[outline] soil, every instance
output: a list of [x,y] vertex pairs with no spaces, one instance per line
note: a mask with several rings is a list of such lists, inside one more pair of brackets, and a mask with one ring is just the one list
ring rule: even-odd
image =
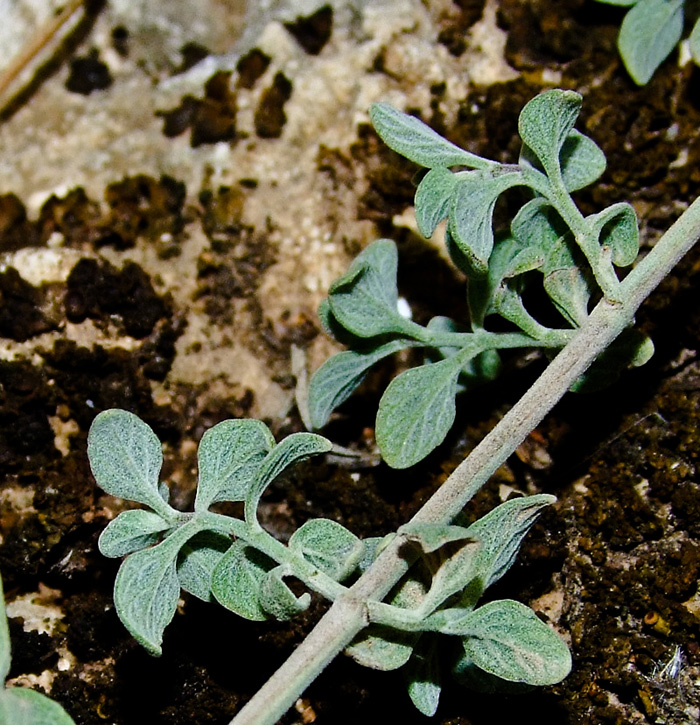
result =
[[[599,183],[576,194],[584,214],[626,199],[639,214],[643,244],[648,249],[700,192],[700,69],[671,57],[642,89],[629,80],[616,51],[616,33],[625,9],[585,0],[385,0],[375,3],[263,3],[243,16],[239,3],[211,2],[211,13],[192,13],[196,3],[132,3],[99,8],[65,55],[5,114],[0,133],[0,517],[0,556],[13,644],[11,684],[48,691],[80,724],[224,725],[314,626],[327,605],[315,598],[309,611],[290,623],[252,623],[185,595],[165,636],[163,657],[152,659],[128,634],[113,611],[112,588],[119,562],[101,557],[95,544],[103,527],[129,504],[103,494],[94,484],[86,459],[86,434],[96,413],[113,406],[133,411],[150,424],[164,443],[164,477],[179,508],[192,506],[198,442],[205,430],[226,417],[263,417],[277,438],[305,429],[294,402],[291,347],[303,348],[312,369],[337,347],[324,338],[314,311],[330,283],[371,239],[388,235],[400,245],[400,286],[418,321],[439,313],[464,317],[463,282],[435,245],[418,236],[411,216],[416,167],[385,149],[368,124],[366,106],[383,98],[409,110],[470,151],[503,161],[518,159],[517,115],[526,101],[547,87],[573,88],[585,96],[578,127],[604,149],[609,166]],[[691,252],[639,311],[638,326],[655,340],[655,357],[603,392],[567,396],[466,508],[470,519],[484,514],[512,490],[558,496],[527,537],[515,566],[488,594],[516,599],[533,607],[572,647],[574,670],[562,684],[515,696],[477,695],[448,684],[433,722],[445,725],[528,722],[551,725],[695,723],[700,716],[700,360],[700,251]],[[408,474],[374,464],[373,422],[378,396],[401,361],[387,364],[343,407],[324,433],[360,454],[354,469],[323,459],[303,464],[270,488],[261,504],[264,524],[283,540],[314,515],[335,519],[361,537],[387,534],[407,520],[542,371],[543,359],[513,356],[501,381],[462,400],[456,425],[443,446]],[[427,723],[411,706],[401,674],[368,671],[341,656],[305,693],[283,723]],[[675,653],[682,666],[668,674]]]

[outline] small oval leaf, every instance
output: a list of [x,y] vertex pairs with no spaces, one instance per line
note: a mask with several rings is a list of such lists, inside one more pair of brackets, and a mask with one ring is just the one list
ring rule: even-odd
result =
[[558,683],[568,675],[571,669],[571,657],[568,647],[558,635],[537,617],[531,609],[520,603],[512,600],[495,600],[475,610],[464,620],[462,644],[467,655],[480,668],[507,681],[525,683],[537,686],[544,686]]
[[261,464],[265,457],[275,445],[274,438],[265,424],[258,420],[246,419],[224,420],[207,431],[203,436],[198,449],[199,478],[195,504],[195,511],[206,510],[211,504],[221,501],[240,501],[244,500],[257,475]]
[[603,174],[607,165],[605,155],[594,141],[574,128],[569,134],[564,143],[560,152],[560,163],[563,182],[567,191],[571,192],[586,187],[595,181]]
[[241,539],[232,544],[226,553],[219,561],[213,572],[211,583],[212,594],[220,604],[244,618],[254,621],[263,621],[269,618],[260,602],[260,591],[267,572],[274,568],[275,562],[265,555],[249,546]]
[[496,177],[480,172],[474,171],[455,174],[457,181],[451,198],[448,227],[451,238],[463,255],[470,261],[474,273],[482,276],[487,273],[489,259],[494,245],[493,222],[493,212],[498,197],[507,189],[522,183],[522,176],[518,173],[508,173]]
[[352,263],[348,271],[331,285],[328,298],[330,311],[334,319],[344,328],[356,336],[367,338],[386,334],[406,332],[409,323],[400,315],[397,308],[398,302],[397,276],[398,254],[395,243],[390,240],[380,239],[369,245]]
[[467,528],[466,533],[481,544],[476,557],[477,574],[481,579],[484,590],[502,577],[514,563],[520,544],[542,510],[556,501],[554,496],[546,494],[540,494],[511,499],[501,504]]
[[332,445],[329,440],[319,435],[311,433],[295,433],[288,436],[275,446],[262,462],[254,484],[251,488],[246,502],[250,507],[257,506],[257,502],[267,486],[288,467],[309,457],[331,451]]
[[337,522],[327,519],[320,518],[310,520],[301,526],[291,537],[288,545],[291,550],[299,554],[321,571],[337,581],[341,581],[356,569],[364,552],[364,547],[362,541],[347,529]]
[[346,400],[362,382],[368,370],[379,361],[392,354],[413,345],[411,341],[400,339],[390,341],[367,351],[351,350],[338,353],[327,360],[312,376],[309,386],[309,409],[313,428],[323,428],[328,421],[332,412]]
[[464,363],[463,355],[456,355],[442,361],[408,370],[396,377],[387,388],[379,404],[376,422],[376,439],[383,458],[392,467],[401,469],[409,467],[421,460],[443,441],[453,423],[455,415],[455,399],[458,378]]
[[172,526],[160,516],[152,512],[144,510],[130,510],[120,513],[102,532],[98,541],[98,548],[105,557],[117,558],[148,547],[156,543],[161,533]]
[[417,118],[404,113],[385,103],[374,103],[370,108],[370,118],[376,131],[389,148],[420,165],[429,168],[440,166],[446,167],[459,165],[475,168],[486,168],[494,163],[465,151],[445,139]]
[[520,113],[518,126],[520,135],[524,143],[537,156],[548,176],[557,178],[560,170],[559,157],[563,145],[570,133],[579,114],[582,98],[577,92],[552,89],[540,94],[527,103]]
[[382,671],[390,671],[402,667],[410,658],[414,647],[419,638],[419,633],[401,631],[380,625],[372,624],[366,628],[346,650],[347,654],[360,665]]
[[152,655],[160,656],[163,632],[174,616],[180,592],[180,587],[176,570],[176,560],[181,547],[198,532],[198,524],[194,521],[184,525],[158,545],[131,554],[123,562],[115,579],[114,598],[116,610],[121,620],[129,631]]
[[278,566],[267,573],[262,582],[260,590],[260,604],[265,611],[279,621],[286,621],[309,608],[311,600],[310,594],[306,592],[299,597],[295,595],[283,580],[285,573],[284,567]]
[[181,588],[191,594],[204,601],[213,601],[211,589],[211,582],[213,571],[232,543],[230,537],[211,531],[203,531],[195,536],[182,547],[179,554],[177,564],[177,573]]
[[619,266],[627,266],[633,263],[638,255],[639,247],[639,233],[636,212],[630,204],[624,203],[619,203],[611,206],[599,213],[588,217],[587,221],[592,224],[595,231],[599,236],[600,243],[611,250],[613,263]]
[[437,167],[432,169],[423,177],[416,191],[414,204],[417,225],[420,232],[425,238],[431,238],[438,224],[447,218],[449,212],[451,197],[457,184],[457,176],[444,167]]
[[145,504],[158,513],[169,515],[175,513],[163,500],[159,493],[159,476],[163,460],[160,442],[152,429],[135,415],[125,410],[113,409],[98,413],[91,426],[88,437],[88,453],[91,469],[98,485],[111,495]]
[[684,0],[640,0],[627,13],[621,25],[618,41],[618,49],[629,74],[638,85],[645,85],[659,66],[668,56],[681,38],[683,29],[684,15],[683,8]]

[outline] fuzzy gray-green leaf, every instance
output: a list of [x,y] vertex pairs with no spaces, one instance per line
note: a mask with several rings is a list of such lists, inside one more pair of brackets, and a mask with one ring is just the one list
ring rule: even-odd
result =
[[430,168],[438,166],[446,167],[459,165],[477,168],[483,168],[493,163],[468,152],[451,143],[418,119],[400,111],[385,103],[374,103],[370,108],[370,118],[375,129],[384,142],[394,151],[422,166]]
[[249,492],[247,499],[247,505],[257,502],[267,486],[287,468],[293,464],[312,456],[331,451],[332,445],[329,440],[319,435],[311,433],[295,433],[286,437],[270,451],[261,464],[255,481]]
[[[465,589],[479,574],[478,565],[479,561],[478,554],[481,548],[481,542],[477,541],[472,538],[468,538],[457,542],[445,551],[440,552],[440,565],[433,577],[431,585],[421,605],[422,611],[428,615],[453,595]],[[478,586],[478,595],[482,592],[484,588]]]
[[152,429],[135,415],[125,410],[114,409],[101,412],[93,421],[88,436],[88,455],[92,471],[98,485],[109,494],[144,504],[158,512],[173,511],[164,502],[159,493],[159,476],[162,463],[161,444]]
[[493,222],[493,211],[498,198],[505,190],[523,182],[520,173],[508,173],[498,176],[477,171],[456,173],[457,184],[451,197],[448,226],[451,238],[461,252],[469,261],[476,275],[483,275],[487,274],[489,258],[494,245]]
[[432,236],[438,224],[447,218],[449,212],[451,196],[457,184],[457,176],[444,167],[437,167],[432,169],[423,177],[416,191],[414,204],[417,226],[422,235],[428,239]]
[[586,187],[598,179],[606,169],[606,158],[603,152],[593,140],[573,128],[564,142],[560,152],[560,162],[563,182],[567,191],[571,192]]
[[627,266],[632,264],[638,255],[639,247],[639,233],[636,213],[631,205],[626,203],[619,203],[611,206],[599,213],[588,217],[587,221],[592,224],[594,229],[599,235],[600,244],[611,250],[613,263],[619,266]]
[[543,508],[553,503],[557,499],[547,493],[529,496],[509,499],[469,526],[466,531],[469,536],[481,544],[476,556],[476,566],[484,590],[502,577],[513,564],[522,541]]
[[320,518],[310,520],[301,526],[292,536],[289,541],[289,548],[302,556],[313,565],[336,581],[341,581],[356,569],[362,556],[364,549],[362,541],[350,531],[337,522],[327,519]]
[[73,720],[66,712],[63,707],[42,693],[32,690],[19,687],[15,687],[0,691],[0,724],[5,725],[75,725]]
[[394,379],[387,388],[379,404],[376,422],[376,439],[384,460],[393,468],[407,468],[421,460],[443,441],[455,418],[455,398],[458,378],[463,365],[462,356],[456,355],[445,360],[405,371]]
[[263,460],[275,444],[275,440],[265,424],[258,420],[246,419],[224,420],[207,431],[203,436],[198,449],[199,478],[194,510],[200,511],[205,510],[212,504],[219,501],[243,501],[254,481]]
[[623,20],[618,38],[618,49],[630,76],[639,85],[645,85],[659,66],[670,54],[681,38],[683,29],[684,15],[683,8],[684,0],[640,0],[628,12]]
[[328,298],[330,310],[334,319],[344,328],[356,336],[367,338],[379,335],[404,332],[409,324],[398,312],[397,306],[398,302],[397,278],[398,255],[395,243],[390,240],[380,239],[368,246],[353,262],[348,271],[331,285]]
[[99,550],[104,556],[112,558],[122,557],[135,551],[149,547],[157,542],[162,532],[172,526],[159,515],[147,510],[136,509],[122,512],[108,524],[99,537],[98,544]]
[[548,176],[556,178],[560,170],[559,156],[563,146],[572,129],[580,111],[582,100],[580,95],[572,91],[553,89],[540,94],[527,103],[520,113],[518,126],[520,136],[528,148],[537,156]]
[[263,554],[249,546],[242,540],[235,541],[226,553],[219,561],[212,575],[212,593],[220,604],[244,618],[255,621],[264,621],[269,617],[261,605],[260,598],[261,588],[266,575],[274,566],[274,562]]
[[281,565],[268,572],[261,583],[260,592],[260,604],[265,611],[279,621],[285,621],[308,609],[311,601],[310,595],[307,591],[298,598],[282,580],[286,570]]
[[511,234],[524,248],[535,249],[544,254],[550,250],[566,231],[566,227],[557,213],[550,204],[542,197],[536,197],[523,205],[511,222]]
[[313,428],[322,428],[328,421],[332,412],[347,399],[361,383],[369,369],[380,360],[413,344],[412,342],[402,339],[395,339],[380,345],[367,351],[353,350],[344,351],[329,358],[312,376],[309,386],[309,407]]
[[461,634],[464,638],[462,642],[465,652],[478,667],[505,680],[539,686],[551,685],[559,682],[567,676],[571,669],[571,657],[568,647],[558,635],[538,618],[532,610],[521,603],[511,600],[495,600],[475,610],[464,620]]
[[543,270],[545,276],[543,282],[545,290],[552,301],[560,312],[573,327],[580,326],[587,319],[589,302],[593,289],[592,278],[588,268],[577,264],[576,259],[579,254],[575,247],[570,232],[561,237],[546,255]]
[[406,668],[405,675],[408,681],[408,693],[414,705],[425,716],[432,717],[437,710],[442,687],[441,682],[439,655],[436,638],[422,638],[416,648]]
[[119,617],[130,632],[151,654],[160,655],[163,632],[175,614],[180,591],[176,568],[176,560],[181,547],[198,531],[197,525],[193,523],[184,525],[158,545],[132,553],[123,561],[116,578],[114,590],[114,602]]
[[410,658],[420,634],[413,632],[406,632],[380,625],[372,624],[364,629],[354,642],[346,648],[346,653],[360,665],[382,671],[390,671],[402,667]]
[[181,588],[200,599],[208,602],[213,600],[211,589],[211,581],[214,570],[221,559],[232,544],[231,539],[227,536],[211,531],[203,531],[192,538],[181,548],[177,562],[177,573]]

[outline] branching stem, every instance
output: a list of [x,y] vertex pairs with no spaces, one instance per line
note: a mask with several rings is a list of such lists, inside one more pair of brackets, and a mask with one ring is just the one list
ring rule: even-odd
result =
[[[616,295],[619,302],[605,298],[598,304],[574,338],[561,351],[534,384],[461,464],[415,516],[413,522],[447,523],[453,518],[563,396],[574,382],[631,322],[640,304],[700,237],[700,199],[697,199],[619,285]],[[273,725],[334,658],[344,649],[369,622],[367,601],[381,601],[406,572],[416,555],[415,550],[402,546],[402,537],[396,537],[357,582],[333,604],[306,639],[238,714],[230,725]]]

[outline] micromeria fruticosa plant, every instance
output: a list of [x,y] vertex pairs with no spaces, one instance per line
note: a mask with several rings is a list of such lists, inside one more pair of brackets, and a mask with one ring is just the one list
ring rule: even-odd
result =
[[[375,104],[369,113],[376,130],[388,146],[428,170],[415,193],[415,214],[420,233],[431,237],[439,223],[446,220],[445,242],[453,264],[466,275],[469,321],[434,316],[425,327],[399,314],[396,245],[390,240],[377,240],[357,257],[346,274],[333,283],[319,313],[328,332],[351,348],[330,358],[312,377],[309,390],[309,411],[313,427],[323,428],[334,409],[346,399],[362,381],[369,368],[392,353],[411,347],[423,347],[425,364],[399,374],[388,386],[379,405],[376,421],[376,439],[383,458],[391,466],[403,469],[421,460],[443,441],[455,419],[455,395],[497,375],[500,364],[498,351],[507,348],[542,348],[549,351],[563,348],[587,318],[591,301],[602,295],[616,300],[619,282],[614,268],[632,265],[640,247],[635,210],[628,203],[618,203],[587,217],[579,211],[570,194],[594,182],[605,170],[605,155],[592,140],[574,129],[582,98],[572,91],[551,90],[536,97],[523,108],[518,122],[523,147],[518,164],[503,164],[462,151],[420,121],[384,104]],[[613,377],[623,366],[643,364],[653,352],[651,341],[631,329],[612,346],[604,360],[576,385],[580,388],[600,384],[600,377]],[[492,219],[497,198],[515,186],[529,190],[507,233],[494,234]],[[542,324],[528,311],[524,299],[538,281],[560,315],[557,328]],[[511,331],[489,331],[488,316],[500,316],[510,323]]]
[[[405,526],[387,536],[362,540],[336,522],[322,518],[306,522],[283,544],[264,530],[258,519],[258,505],[267,486],[291,464],[331,450],[331,442],[313,433],[295,433],[277,444],[263,423],[253,420],[224,420],[203,435],[198,452],[199,477],[193,512],[180,512],[169,505],[167,486],[159,481],[162,451],[155,433],[131,412],[108,409],[95,418],[88,437],[88,453],[95,480],[106,492],[147,507],[121,512],[104,530],[98,543],[103,555],[125,558],[116,577],[114,596],[117,613],[129,631],[153,654],[160,654],[164,629],[174,617],[181,589],[252,620],[287,619],[309,607],[309,592],[297,596],[284,580],[292,576],[333,603],[312,632],[232,721],[238,725],[274,724],[332,659],[345,649],[359,663],[381,670],[404,668],[410,698],[428,716],[437,710],[444,673],[477,689],[509,689],[556,683],[568,674],[572,663],[566,644],[526,606],[508,599],[478,604],[485,590],[507,571],[536,515],[555,498],[545,494],[512,498],[469,526],[461,518],[465,504],[588,368],[630,326],[638,306],[700,235],[700,203],[696,201],[621,282],[614,265],[630,265],[639,250],[636,218],[630,206],[621,203],[590,217],[582,217],[569,194],[596,179],[604,168],[604,155],[592,141],[573,129],[582,98],[573,92],[552,90],[533,99],[520,114],[520,132],[524,145],[519,164],[503,165],[474,156],[449,143],[420,122],[384,105],[373,106],[372,120],[389,145],[430,169],[418,190],[416,209],[422,231],[430,233],[446,217],[449,252],[469,278],[470,329],[443,320],[420,329],[396,314],[396,252],[384,239],[368,248],[332,290],[322,314],[329,328],[347,330],[376,349],[344,352],[350,373],[341,367],[342,386],[320,385],[330,402],[311,401],[318,420],[348,395],[369,365],[355,363],[368,353],[372,363],[395,349],[418,345],[429,348],[436,361],[402,375],[416,374],[413,399],[405,390],[385,416],[383,453],[401,467],[421,458],[439,442],[431,432],[437,418],[443,435],[451,423],[456,389],[463,379],[491,371],[496,350],[511,347],[563,348],[533,385]],[[522,300],[522,281],[535,269],[543,274],[545,290],[567,324],[561,329],[546,328],[529,315]],[[519,184],[534,192],[513,221],[510,237],[496,238],[492,230],[492,208],[500,193]],[[645,338],[628,336],[610,362],[639,362],[650,354]],[[494,334],[483,328],[487,315],[495,311],[515,326],[516,332]],[[243,502],[242,518],[223,515],[211,507],[227,501]],[[441,382],[435,387],[421,379],[427,369]],[[415,406],[434,410],[415,423]],[[601,297],[590,313],[590,299]]]
[[24,687],[6,687],[5,683],[10,670],[11,660],[11,653],[9,629],[6,613],[2,581],[0,578],[0,725],[74,725],[74,721],[60,705],[41,693]]
[[618,37],[618,48],[622,59],[632,79],[639,85],[645,85],[651,78],[656,70],[680,42],[690,15],[692,28],[688,37],[688,49],[694,62],[700,65],[700,19],[697,12],[697,4],[681,0],[597,0],[602,3],[630,8],[623,18]]

